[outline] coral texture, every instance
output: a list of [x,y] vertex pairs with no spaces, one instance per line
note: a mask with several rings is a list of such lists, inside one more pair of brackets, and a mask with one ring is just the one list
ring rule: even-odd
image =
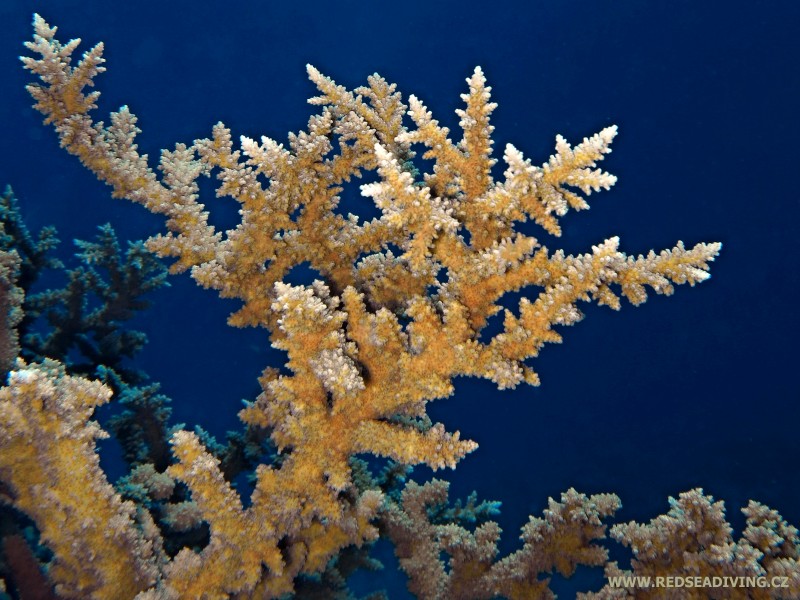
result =
[[[21,366],[0,398],[3,433],[0,472],[19,495],[15,503],[32,517],[57,555],[51,574],[59,593],[70,598],[273,598],[293,591],[296,576],[323,571],[342,548],[374,540],[379,534],[375,521],[382,510],[384,526],[411,564],[427,562],[423,550],[403,552],[401,540],[416,532],[431,539],[428,563],[408,570],[430,569],[436,582],[411,574],[423,597],[455,597],[479,582],[480,596],[549,597],[548,585],[536,575],[554,570],[569,576],[578,564],[605,565],[607,554],[591,542],[605,535],[600,519],[614,513],[615,496],[587,497],[572,491],[552,503],[544,519],[531,520],[520,553],[491,565],[498,528],[486,523],[474,534],[425,522],[425,503],[446,493],[440,483],[408,487],[399,505],[375,489],[361,489],[354,482],[352,456],[366,452],[406,464],[452,467],[478,445],[426,418],[426,403],[453,393],[452,378],[466,375],[492,380],[501,389],[539,382],[530,362],[546,342],[561,342],[557,328],[581,320],[578,302],[592,302],[619,309],[622,296],[637,306],[648,293],[672,294],[674,286],[708,279],[708,265],[720,250],[720,243],[682,244],[643,256],[625,256],[616,237],[597,243],[585,255],[551,251],[517,226],[529,220],[558,237],[559,219],[570,210],[588,209],[586,197],[616,182],[596,165],[609,152],[616,128],[608,127],[573,147],[559,135],[553,157],[538,167],[509,144],[503,152],[503,179],[495,179],[490,117],[496,107],[480,67],[468,79],[456,142],[418,98],[410,96],[406,105],[395,87],[376,74],[350,92],[309,66],[308,74],[320,94],[309,102],[321,108],[286,146],[264,136],[259,142],[245,137],[235,146],[230,131],[220,122],[210,137],[162,151],[157,174],[135,145],[138,120],[126,106],[111,115],[109,125],[92,120],[99,93],[86,91],[103,70],[102,43],[72,64],[80,40],[59,43],[55,29],[35,16],[35,38],[26,45],[35,56],[22,59],[39,81],[28,88],[46,122],[54,126],[63,147],[112,188],[114,197],[127,198],[166,218],[167,233],[152,238],[146,244],[158,255],[173,258],[171,272],[188,271],[199,284],[243,303],[229,324],[267,329],[274,346],[286,352],[289,375],[267,368],[260,380],[263,393],[239,414],[246,425],[267,430],[281,455],[279,464],[261,464],[249,505],[244,505],[219,463],[195,432],[177,431],[172,436],[173,462],[164,473],[139,469],[132,480],[168,495],[176,480],[191,491],[190,525],[198,520],[208,523],[209,540],[201,549],[184,548],[170,559],[146,510],[137,515],[106,483],[98,467],[92,440],[100,434],[97,426],[88,421],[92,408],[108,399],[102,386],[62,374],[54,367]],[[208,221],[197,178],[215,174],[218,194],[239,203],[241,220],[234,229],[218,232]],[[370,221],[336,212],[344,184],[373,171],[375,181],[359,188],[380,215]],[[286,282],[291,268],[304,263],[319,277],[311,286]],[[503,309],[501,301],[510,292],[525,291],[517,310]],[[421,175],[413,148],[423,146],[432,170]],[[504,310],[501,332],[483,336],[489,319]],[[450,551],[455,571],[447,574],[437,555]],[[63,521],[86,528],[84,534],[62,529]],[[90,497],[93,504],[75,506],[75,500]]]
[[[701,600],[706,599],[735,600],[779,598],[800,598],[800,540],[797,529],[785,522],[777,512],[753,500],[742,511],[747,519],[741,540],[734,541],[731,528],[725,518],[724,504],[703,493],[702,488],[680,494],[678,499],[670,498],[671,511],[654,519],[648,525],[633,523],[614,525],[610,537],[633,549],[632,571],[622,571],[615,561],[606,565],[606,577],[611,581],[617,578],[622,582],[613,586],[609,583],[600,592],[580,595],[582,600],[662,599]],[[684,577],[713,583],[686,587],[650,587],[633,582],[645,580],[654,582],[658,579]],[[729,583],[713,585],[714,580]]]

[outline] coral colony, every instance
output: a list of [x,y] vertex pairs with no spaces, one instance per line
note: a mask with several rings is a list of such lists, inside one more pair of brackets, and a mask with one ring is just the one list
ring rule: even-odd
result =
[[[44,303],[61,304],[49,326],[54,333],[77,321],[79,332],[15,337],[26,306],[22,274],[52,246],[46,235],[33,244],[7,193],[4,215],[6,239],[0,282],[8,318],[2,339],[8,383],[0,392],[0,489],[7,508],[4,518],[29,524],[4,540],[6,586],[37,586],[50,597],[142,600],[301,597],[350,598],[345,579],[355,568],[375,566],[368,549],[379,536],[391,541],[412,593],[421,598],[553,598],[548,574],[572,575],[578,565],[603,567],[609,584],[584,598],[710,598],[800,598],[799,534],[775,512],[753,501],[745,510],[747,526],[741,539],[734,540],[721,504],[697,489],[680,495],[668,513],[647,524],[613,525],[609,536],[634,551],[628,571],[608,559],[605,522],[621,504],[614,494],[586,496],[571,489],[523,527],[521,550],[498,558],[499,527],[490,518],[497,506],[475,500],[450,505],[445,481],[417,483],[406,478],[410,464],[452,468],[478,445],[426,417],[427,403],[451,395],[455,376],[488,378],[501,389],[540,382],[530,363],[546,342],[561,342],[561,327],[581,320],[578,302],[593,302],[619,310],[623,297],[636,306],[646,301],[648,290],[669,296],[676,284],[703,282],[721,245],[711,242],[627,257],[614,236],[576,256],[550,250],[517,227],[528,220],[557,237],[560,216],[587,208],[586,196],[611,187],[616,178],[595,166],[609,151],[617,129],[611,126],[573,146],[558,136],[554,155],[542,166],[533,165],[515,146],[505,146],[503,180],[493,178],[490,89],[480,67],[468,78],[457,141],[415,95],[406,99],[378,74],[351,92],[309,66],[308,75],[319,91],[307,130],[289,136],[288,144],[242,137],[237,144],[221,122],[210,137],[162,151],[157,173],[136,150],[137,118],[124,106],[106,124],[92,119],[99,92],[89,90],[103,69],[102,43],[71,62],[80,40],[59,43],[55,29],[37,15],[24,66],[38,79],[27,88],[64,148],[111,188],[114,197],[132,200],[166,219],[167,231],[146,241],[147,251],[171,260],[171,273],[189,272],[198,285],[242,302],[228,322],[235,327],[261,327],[288,357],[285,371],[267,368],[259,380],[263,392],[240,412],[244,430],[225,447],[206,434],[166,426],[169,410],[142,375],[120,371],[119,356],[139,349],[142,337],[121,331],[121,319],[143,306],[137,296],[163,283],[163,274],[140,245],[123,255],[110,228],[102,230],[97,242],[83,242],[80,280],[92,280],[92,289],[67,289],[27,304],[33,315],[42,315]],[[94,442],[107,435],[91,415],[113,397],[124,409],[108,427],[123,445],[131,474],[112,487],[100,467]],[[218,193],[239,202],[241,221],[231,231],[216,231],[198,197],[198,178],[214,174]],[[369,171],[375,180],[359,188],[379,212],[371,221],[336,212],[342,187]],[[637,587],[621,575],[720,578],[747,584],[668,590]],[[79,303],[64,300],[90,292],[102,298],[96,313],[62,312]],[[230,481],[245,470],[253,476],[254,490],[246,507]],[[101,275],[85,276],[100,259],[127,291],[111,293]],[[310,266],[317,279],[310,285],[288,284],[287,273],[300,263]],[[76,340],[88,349],[85,365],[72,365],[64,348]],[[522,289],[527,295],[514,311],[501,308],[502,296]],[[376,474],[356,454],[386,458],[387,468]],[[503,311],[501,332],[482,336],[489,318]],[[122,316],[104,313],[121,295],[127,297]],[[420,174],[413,157],[420,148],[432,170]],[[771,577],[772,589],[756,585]]]

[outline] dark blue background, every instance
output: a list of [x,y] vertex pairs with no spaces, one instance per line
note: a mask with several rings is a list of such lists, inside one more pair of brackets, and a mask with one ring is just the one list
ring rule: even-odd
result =
[[[159,148],[209,135],[213,123],[222,119],[235,133],[285,140],[286,132],[303,127],[311,109],[304,101],[316,92],[303,71],[307,61],[351,89],[376,71],[422,99],[440,121],[456,130],[459,95],[475,65],[482,65],[499,106],[493,117],[497,156],[509,141],[540,163],[550,155],[557,132],[574,142],[615,122],[621,129],[604,167],[620,177],[613,191],[590,197],[591,211],[565,218],[563,239],[542,238],[548,246],[578,253],[612,235],[621,235],[623,251],[634,253],[708,240],[725,244],[710,282],[620,313],[586,306],[587,320],[564,332],[565,344],[546,348],[535,364],[543,386],[500,393],[485,381],[459,380],[455,397],[431,405],[431,416],[482,445],[447,476],[458,496],[476,489],[482,498],[502,500],[506,548],[511,548],[528,513],[539,513],[548,499],[572,486],[584,492],[614,491],[623,498],[622,518],[648,519],[667,509],[666,497],[697,486],[726,501],[734,523],[741,524],[738,508],[749,498],[760,499],[800,525],[798,450],[798,232],[798,32],[800,9],[797,2],[598,1],[530,2],[191,2],[5,1],[1,3],[0,69],[3,84],[0,119],[4,129],[0,181],[12,184],[33,227],[54,223],[65,240],[91,236],[98,224],[110,221],[127,237],[143,237],[160,230],[160,222],[135,205],[110,199],[108,190],[58,147],[54,133],[43,127],[22,87],[27,79],[18,61],[34,9],[60,28],[60,39],[82,36],[87,46],[105,40],[108,72],[100,78],[102,116],[125,103],[140,117],[140,147],[155,157]],[[259,370],[276,357],[262,332],[229,329],[224,318],[234,307],[181,277],[155,296],[156,305],[137,322],[151,336],[140,363],[174,400],[174,421],[203,425],[218,435],[235,426],[241,399],[255,397]],[[232,214],[232,201],[207,197],[211,210]]]

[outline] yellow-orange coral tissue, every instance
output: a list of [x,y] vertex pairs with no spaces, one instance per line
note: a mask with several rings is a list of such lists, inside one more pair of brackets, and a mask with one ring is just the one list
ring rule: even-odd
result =
[[[297,574],[318,572],[341,548],[377,538],[374,519],[384,500],[379,491],[355,492],[350,457],[366,452],[405,463],[452,468],[478,444],[427,420],[426,403],[451,395],[456,376],[489,378],[501,389],[540,382],[530,363],[545,343],[562,341],[556,327],[580,321],[579,301],[619,308],[622,296],[635,305],[644,302],[649,290],[669,296],[675,284],[703,282],[721,245],[711,242],[627,257],[614,236],[575,256],[551,250],[516,226],[530,220],[551,236],[561,234],[559,219],[570,210],[588,209],[587,196],[612,187],[616,178],[596,166],[610,150],[617,128],[608,127],[573,146],[559,135],[553,156],[540,167],[509,144],[502,153],[506,168],[500,180],[494,174],[491,90],[480,67],[468,79],[457,139],[415,95],[405,101],[394,85],[373,74],[365,86],[349,91],[309,65],[308,75],[320,93],[309,102],[319,108],[304,131],[290,135],[286,146],[269,138],[234,140],[228,127],[217,123],[209,137],[162,151],[157,172],[137,150],[138,120],[126,106],[111,115],[108,126],[92,118],[100,92],[90,90],[105,67],[101,43],[73,61],[80,40],[59,43],[55,30],[37,14],[24,65],[38,80],[27,87],[44,119],[55,128],[63,147],[110,187],[116,198],[127,198],[166,218],[167,231],[148,240],[150,250],[173,259],[172,272],[189,271],[199,285],[242,302],[229,324],[266,328],[274,345],[286,352],[289,375],[267,370],[261,380],[262,394],[240,414],[243,421],[267,428],[284,457],[279,466],[261,465],[249,507],[245,507],[220,470],[220,465],[193,432],[180,431],[171,439],[175,461],[167,474],[185,484],[210,530],[210,542],[198,553],[185,548],[170,560],[162,550],[152,527],[132,525],[137,516],[108,486],[97,466],[91,440],[100,432],[88,419],[92,406],[106,400],[103,386],[69,378],[54,367],[18,370],[1,398],[3,470],[80,468],[85,484],[101,491],[90,511],[114,524],[117,551],[51,573],[67,596],[85,598],[177,598],[276,597],[289,592]],[[198,177],[214,174],[218,181],[217,196],[229,196],[240,204],[241,221],[231,230],[217,232],[199,198]],[[381,215],[370,220],[336,212],[343,185],[371,170],[377,179],[359,188]],[[34,498],[48,509],[30,514],[45,533],[63,520],[64,500],[57,490]],[[528,291],[516,310],[505,309],[502,330],[488,340],[480,335],[506,293]],[[308,263],[319,278],[311,286],[291,285],[284,280],[293,265]],[[117,570],[126,591],[110,592],[92,580],[90,570]],[[418,148],[434,168],[421,174],[413,161]],[[14,395],[30,403],[24,421],[11,402]],[[48,462],[68,448],[73,466]],[[66,386],[77,393],[69,402],[59,394]],[[94,539],[75,535],[74,544],[95,544]],[[36,447],[20,450],[22,435]],[[54,543],[55,554],[71,551]],[[75,439],[59,432],[69,426]]]

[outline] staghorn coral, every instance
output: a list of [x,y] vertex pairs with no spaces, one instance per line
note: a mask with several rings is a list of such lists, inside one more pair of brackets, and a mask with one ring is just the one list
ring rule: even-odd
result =
[[[146,377],[142,373],[123,365],[123,360],[136,354],[147,341],[143,332],[123,328],[123,323],[131,319],[135,313],[148,307],[149,301],[144,298],[149,292],[166,285],[166,267],[140,243],[130,243],[123,254],[114,229],[108,224],[101,226],[95,241],[74,240],[79,265],[69,270],[54,254],[59,242],[54,227],[44,227],[34,239],[22,217],[18,201],[9,186],[0,199],[0,251],[16,253],[19,257],[16,277],[17,285],[26,292],[12,325],[17,329],[22,342],[12,359],[19,353],[30,363],[47,358],[65,363],[71,374],[98,376],[98,367],[116,372],[122,379],[100,373],[117,391],[125,384],[141,383]],[[62,287],[31,292],[47,271],[63,272],[68,282]]]
[[[174,461],[165,474],[191,490],[193,522],[201,518],[209,525],[209,541],[199,552],[186,547],[171,558],[163,554],[151,519],[143,510],[136,528],[128,505],[106,490],[98,499],[109,507],[97,512],[118,524],[122,541],[114,569],[93,559],[77,565],[71,579],[57,569],[50,571],[60,593],[77,597],[112,597],[101,587],[117,575],[129,584],[117,597],[177,598],[274,597],[293,591],[297,575],[324,571],[343,548],[376,539],[375,520],[385,500],[381,492],[356,486],[351,457],[366,452],[407,464],[452,467],[477,445],[427,420],[426,403],[450,395],[454,376],[490,378],[501,389],[540,381],[529,363],[546,343],[562,341],[555,327],[580,321],[579,300],[619,308],[622,296],[637,306],[647,299],[647,289],[670,295],[675,284],[703,282],[721,244],[684,245],[638,257],[625,256],[613,237],[574,257],[551,251],[516,225],[530,220],[552,236],[560,235],[559,217],[588,207],[585,196],[614,185],[615,177],[597,168],[617,132],[611,126],[573,146],[558,136],[554,156],[538,167],[510,144],[504,149],[504,179],[494,180],[490,115],[496,107],[480,67],[470,76],[460,116],[461,140],[455,142],[416,96],[405,102],[395,88],[376,74],[352,93],[309,66],[308,74],[321,93],[309,102],[320,107],[304,132],[290,135],[288,148],[264,136],[259,142],[243,137],[237,149],[226,126],[217,124],[210,137],[162,151],[158,176],[136,150],[137,118],[125,107],[112,115],[108,126],[91,118],[99,92],[85,92],[104,69],[101,43],[72,63],[79,39],[61,45],[54,29],[36,15],[34,40],[26,45],[35,55],[22,61],[40,80],[28,88],[46,122],[55,126],[63,147],[121,196],[166,217],[168,233],[149,239],[148,249],[174,260],[171,272],[189,271],[197,283],[243,303],[229,324],[266,328],[274,346],[287,352],[289,375],[267,368],[260,380],[263,393],[239,415],[247,426],[266,430],[281,454],[277,464],[258,466],[251,504],[245,508],[216,459],[196,434],[179,430],[171,437]],[[444,543],[458,565],[479,569],[433,586],[465,585],[487,569],[500,570],[506,583],[481,594],[503,593],[513,597],[548,597],[549,589],[535,574],[555,570],[569,576],[576,563],[603,564],[607,555],[591,542],[604,534],[599,518],[613,512],[616,501],[610,496],[588,498],[571,491],[551,507],[549,517],[584,515],[576,533],[554,537],[546,522],[532,521],[526,529],[524,554],[489,565],[497,532],[485,522],[474,536],[450,527]],[[0,472],[11,479],[26,461],[45,464],[55,447],[42,442],[42,456],[13,445],[23,426],[14,416],[12,398],[55,414],[46,418],[36,413],[24,424],[27,439],[49,438],[59,419],[69,419],[74,408],[65,401],[47,402],[62,385],[91,388],[96,399],[108,393],[103,388],[44,368],[25,367],[11,376],[2,439],[4,451]],[[199,198],[198,177],[214,174],[220,182],[216,193],[239,202],[241,222],[228,232],[215,231]],[[372,199],[381,216],[369,221],[336,212],[343,185],[371,170],[378,181],[360,186],[363,197]],[[85,407],[72,430],[84,443],[75,461],[85,470],[94,465],[89,440],[97,431]],[[481,335],[505,294],[525,289],[517,311],[505,310],[502,331],[485,341]],[[306,262],[320,277],[311,286],[293,286],[284,281],[291,268]],[[414,162],[417,144],[434,168],[420,177]],[[31,515],[44,533],[54,529],[53,518],[40,512]],[[45,499],[58,507],[62,492],[59,479]],[[94,539],[76,536],[77,553],[91,551]],[[148,487],[155,472],[142,468],[140,486]],[[92,485],[103,487],[102,475],[91,469]],[[68,549],[53,547],[59,561]],[[31,505],[15,500],[26,513]]]
[[136,311],[145,309],[150,303],[142,297],[166,284],[166,269],[154,255],[146,250],[141,243],[129,243],[126,253],[122,252],[113,228],[109,225],[100,226],[96,241],[75,240],[81,265],[65,272],[68,280],[64,287],[29,295],[25,305],[26,319],[40,318],[47,321],[46,333],[42,335],[31,327],[25,338],[25,358],[38,359],[45,357],[67,363],[70,353],[79,356],[81,360],[70,360],[69,369],[74,374],[95,375],[97,364],[119,372],[123,379],[133,383],[141,383],[146,376],[123,365],[123,360],[136,354],[146,342],[146,336],[142,332],[122,327],[123,323],[133,317]]
[[[103,374],[115,390],[124,390],[122,396],[134,394],[137,389],[125,383],[120,375],[135,379],[139,371],[119,368],[119,361],[126,350],[134,352],[144,339],[143,334],[124,330],[121,322],[146,305],[140,295],[164,283],[165,268],[139,244],[130,246],[123,260],[114,232],[109,226],[102,227],[97,243],[76,240],[82,265],[68,271],[53,252],[58,243],[54,227],[44,227],[35,238],[29,231],[12,190],[8,187],[0,199],[0,254],[2,270],[5,323],[3,329],[4,381],[20,356],[25,360],[44,361],[47,355],[63,362],[71,374]],[[41,543],[41,534],[52,535],[47,529],[38,531],[31,527],[31,519],[19,510],[27,493],[38,499],[43,490],[29,490],[30,482],[20,470],[34,473],[42,466],[14,462],[21,457],[14,435],[9,435],[0,446],[10,453],[4,464],[12,470],[1,479],[0,495],[5,501],[0,508],[0,533],[3,537],[0,555],[0,576],[8,577],[20,598],[56,597],[42,592],[49,579],[34,566],[37,557],[47,564],[50,553]],[[66,287],[38,292],[31,292],[45,270],[63,271],[69,280]],[[13,430],[22,429],[24,421],[11,418],[15,413],[7,413],[3,422]],[[51,449],[53,431],[46,427],[38,434],[44,436],[43,445]],[[57,370],[45,368],[41,372],[59,388]],[[118,438],[123,444],[137,444],[128,431],[120,431]],[[76,499],[65,498],[62,507],[51,505],[52,510],[69,509]],[[33,406],[47,405],[47,399],[41,395],[31,401]],[[57,460],[44,468],[47,475],[58,471]],[[50,544],[66,548],[63,540],[76,533],[73,528],[61,542],[50,540]],[[123,413],[115,420],[119,423],[133,422]],[[63,572],[64,567],[56,562],[50,573]],[[25,411],[30,408],[20,399],[13,401]],[[82,420],[72,420],[72,426],[83,430]],[[63,419],[64,434],[70,430],[70,420]],[[62,443],[56,446],[68,453],[71,445]],[[87,439],[93,439],[91,428],[86,428]],[[94,444],[85,444],[89,452],[94,452]],[[115,373],[109,366],[118,366],[119,374]],[[75,561],[66,561],[68,570]],[[158,408],[156,401],[147,408]],[[168,446],[165,439],[163,445],[168,453]],[[68,487],[61,492],[71,493]]]
[[[3,321],[0,325],[0,374],[4,378],[6,377],[20,351],[18,331],[17,327],[22,319],[23,314],[21,308],[24,296],[22,289],[17,285],[20,266],[20,256],[13,250],[0,250],[0,312],[3,316]],[[0,233],[3,228],[0,223]]]
[[[516,552],[500,560],[495,560],[501,529],[492,521],[482,523],[472,533],[456,523],[432,524],[429,513],[431,506],[446,503],[449,485],[439,479],[421,486],[413,482],[406,486],[400,503],[392,503],[381,517],[388,537],[394,544],[401,567],[410,577],[409,589],[418,597],[432,600],[454,598],[487,599],[500,596],[511,599],[535,598],[548,599],[556,598],[549,588],[549,579],[539,579],[540,574],[557,572],[566,577],[571,576],[578,565],[604,566],[608,559],[607,551],[593,541],[605,538],[605,527],[600,520],[613,514],[620,506],[619,498],[608,493],[588,497],[571,489],[562,495],[560,503],[550,499],[544,518],[531,517],[521,536],[525,546]],[[447,565],[439,558],[444,552],[451,558]]]
[[[758,600],[773,598],[800,599],[800,540],[797,529],[787,524],[776,511],[752,501],[742,511],[746,517],[746,526],[740,540],[734,541],[731,528],[725,518],[724,503],[704,494],[702,488],[680,494],[678,499],[671,498],[669,514],[659,516],[646,525],[633,522],[613,525],[610,536],[633,550],[632,571],[624,571],[614,562],[606,565],[606,578],[622,578],[625,583],[614,585],[608,584],[597,593],[581,594],[582,600],[662,599],[699,600],[705,599]],[[632,585],[633,576],[651,579],[673,577],[701,578],[702,585],[676,588],[639,586]],[[721,581],[737,581],[722,585]]]
[[111,392],[102,384],[66,375],[57,363],[46,362],[39,366],[29,366],[20,361],[17,370],[10,372],[8,386],[0,389],[0,424],[2,422],[0,476],[9,489],[14,505],[33,519],[39,528],[43,542],[54,551],[55,558],[49,569],[49,577],[58,584],[58,594],[67,597],[122,598],[130,596],[130,591],[153,585],[156,578],[156,550],[153,543],[134,526],[135,506],[129,502],[122,502],[106,479],[95,451],[95,439],[106,435],[90,418],[94,408],[108,402]]
[[19,202],[10,186],[6,186],[4,192],[0,197],[0,222],[2,226],[0,233],[0,248],[5,251],[15,250],[19,255],[21,260],[18,280],[19,286],[29,290],[44,269],[60,269],[64,266],[53,254],[54,249],[58,246],[59,241],[54,227],[46,227],[39,231],[35,240],[22,217],[19,206]]

